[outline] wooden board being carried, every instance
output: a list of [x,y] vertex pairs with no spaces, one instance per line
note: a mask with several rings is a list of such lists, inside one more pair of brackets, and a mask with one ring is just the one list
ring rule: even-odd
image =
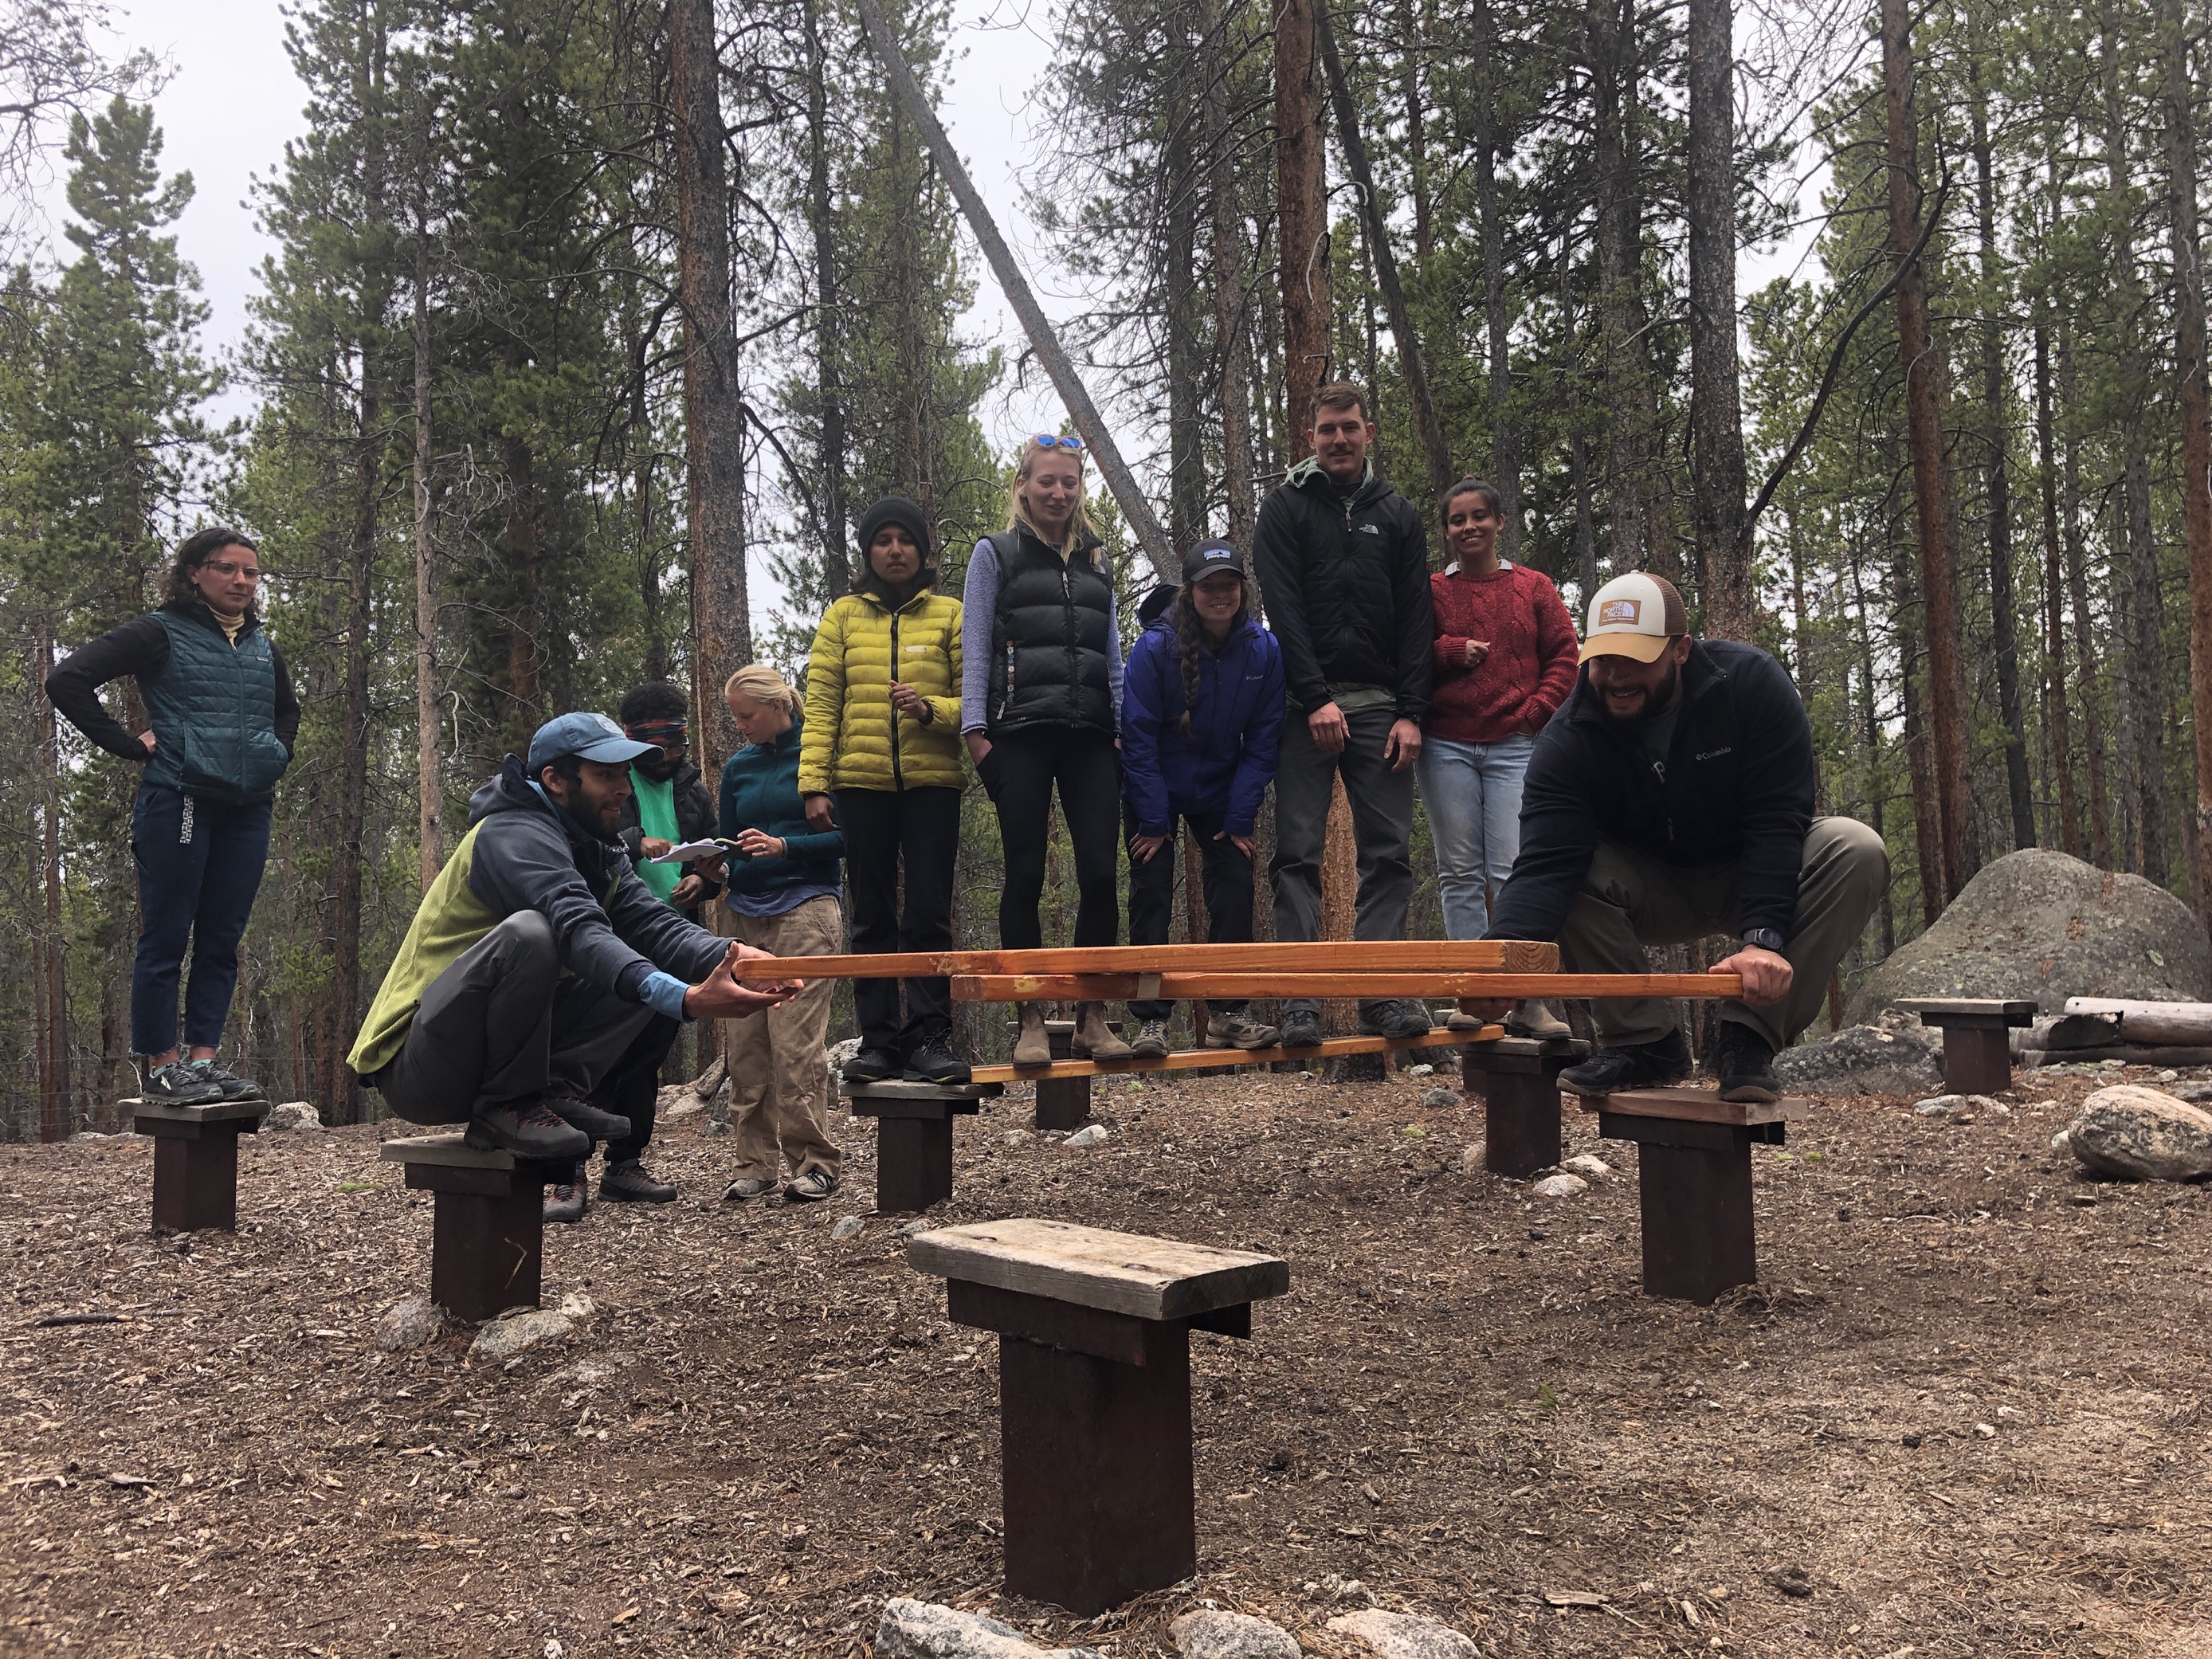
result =
[[975,1084],[1001,1084],[1019,1080],[1075,1079],[1124,1073],[1230,1068],[1340,1055],[1459,1046],[1494,1042],[1504,1037],[1504,1027],[1492,1024],[1474,1031],[1434,1030],[1423,1036],[1398,1039],[1369,1036],[1327,1039],[1318,1045],[1293,1049],[1279,1048],[1250,1050],[1224,1048],[1177,1051],[1164,1056],[1104,1060],[1055,1060],[1046,1066],[1018,1067],[1008,1065],[975,1066],[971,1075]]
[[1194,1000],[1217,998],[1449,998],[1475,1000],[1599,997],[1730,999],[1741,994],[1741,976],[1723,974],[1617,975],[1506,972],[1400,971],[1312,973],[1207,971],[1204,972],[953,975],[951,997],[957,1001],[1008,1002],[1048,1000]]
[[1213,944],[841,955],[746,960],[737,972],[744,980],[922,977],[958,975],[1146,974],[1291,971],[1340,973],[1405,970],[1431,972],[1549,972],[1559,966],[1557,945],[1534,941],[1418,941]]

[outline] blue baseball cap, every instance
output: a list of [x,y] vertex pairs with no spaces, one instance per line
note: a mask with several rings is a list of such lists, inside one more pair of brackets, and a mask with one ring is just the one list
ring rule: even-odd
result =
[[573,755],[602,764],[624,763],[655,750],[657,745],[637,741],[627,736],[621,726],[605,714],[580,710],[559,716],[539,727],[530,743],[527,763],[532,775],[560,758]]

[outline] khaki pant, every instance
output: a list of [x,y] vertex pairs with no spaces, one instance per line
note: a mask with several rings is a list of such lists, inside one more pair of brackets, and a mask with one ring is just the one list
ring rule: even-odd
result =
[[[733,1179],[778,1180],[780,1161],[793,1176],[812,1170],[835,1176],[840,1170],[842,1152],[829,1134],[826,1036],[835,981],[811,980],[800,995],[763,1015],[730,1023],[726,1050],[732,1088],[731,1121],[739,1161]],[[736,938],[781,957],[835,954],[842,946],[844,918],[837,898],[822,895],[774,918],[734,916]]]
[[[1738,866],[1732,864],[1681,869],[1615,843],[1601,842],[1559,939],[1565,972],[1638,974],[1650,971],[1644,947],[1685,943],[1713,934],[1738,935]],[[1796,921],[1782,953],[1794,968],[1790,991],[1782,1003],[1759,1009],[1733,1000],[1720,1004],[1719,1018],[1751,1027],[1779,1052],[1818,1017],[1830,976],[1875,908],[1890,873],[1882,839],[1866,825],[1844,817],[1814,818],[1805,842]],[[1609,1046],[1649,1043],[1664,1038],[1675,1026],[1674,1006],[1664,1000],[1598,999],[1591,1002],[1593,1024],[1601,1042]]]

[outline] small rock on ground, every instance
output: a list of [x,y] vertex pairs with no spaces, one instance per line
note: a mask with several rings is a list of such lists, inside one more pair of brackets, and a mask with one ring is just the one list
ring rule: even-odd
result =
[[2067,1151],[2090,1172],[2130,1179],[2185,1181],[2212,1174],[2212,1112],[2163,1091],[2136,1085],[2121,1085],[2099,1090],[2087,1097],[2077,1117],[2061,1133],[2063,1146],[2054,1141],[2054,1149]]
[[1042,1650],[1025,1641],[1013,1628],[995,1619],[905,1598],[892,1598],[886,1604],[872,1646],[873,1659],[1100,1659],[1093,1649]]
[[1612,1166],[1594,1154],[1581,1154],[1565,1161],[1561,1169],[1593,1180],[1601,1179],[1613,1174]]
[[1060,1144],[1070,1147],[1086,1147],[1102,1143],[1109,1138],[1109,1132],[1103,1124],[1092,1123],[1085,1126],[1063,1139]]
[[1422,1097],[1421,1103],[1425,1109],[1440,1109],[1453,1108],[1463,1103],[1462,1096],[1455,1091],[1439,1085],[1427,1090]]
[[444,1325],[444,1313],[425,1296],[406,1297],[386,1310],[378,1322],[374,1345],[380,1351],[391,1352],[416,1347],[438,1335]]
[[1405,1068],[1405,1075],[1408,1077],[1424,1077],[1434,1075],[1436,1069],[1432,1063],[1423,1062]]
[[2212,1081],[2181,1082],[2166,1091],[2185,1103],[2198,1104],[2212,1103]]
[[1330,1618],[1326,1627],[1332,1632],[1352,1637],[1379,1659],[1480,1659],[1480,1649],[1466,1636],[1438,1622],[1416,1615],[1372,1608]]
[[862,1231],[865,1224],[864,1218],[857,1215],[850,1215],[839,1219],[831,1229],[831,1237],[834,1240],[842,1241],[851,1238]]
[[1536,1195],[1547,1198],[1566,1198],[1578,1195],[1589,1190],[1589,1182],[1577,1175],[1561,1173],[1534,1182],[1529,1190]]
[[1486,1154],[1486,1142],[1474,1142],[1464,1147],[1460,1154],[1459,1166],[1462,1173],[1472,1175],[1484,1170]]
[[311,1103],[301,1101],[281,1103],[272,1106],[262,1126],[266,1130],[321,1129],[324,1126],[316,1108]]
[[573,1334],[577,1322],[596,1310],[589,1297],[568,1296],[557,1310],[534,1309],[507,1314],[484,1325],[471,1345],[469,1356],[472,1361],[504,1361],[544,1343],[566,1340]]
[[1185,1613],[1172,1622],[1170,1632],[1183,1659],[1301,1659],[1301,1648],[1296,1639],[1278,1626],[1264,1619],[1221,1610],[1203,1609]]
[[[1915,1104],[1914,1110],[1922,1116],[1958,1119],[1969,1117],[1976,1111],[1999,1113],[1999,1104],[1985,1096],[1945,1094],[1920,1100]],[[2000,1115],[2008,1115],[2009,1108],[2004,1108]]]

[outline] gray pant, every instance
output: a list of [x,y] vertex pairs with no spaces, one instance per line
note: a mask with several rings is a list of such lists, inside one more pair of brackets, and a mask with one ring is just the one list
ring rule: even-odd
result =
[[[1340,754],[1327,754],[1315,745],[1304,715],[1293,708],[1286,711],[1275,789],[1276,849],[1270,866],[1276,938],[1285,941],[1310,941],[1320,939],[1322,864],[1334,781],[1340,769],[1353,820],[1358,878],[1354,939],[1364,940],[1399,940],[1406,939],[1413,876],[1409,851],[1414,797],[1414,770],[1394,771],[1383,757],[1387,736],[1397,716],[1391,707],[1350,713],[1348,741]],[[1316,1006],[1310,1000],[1285,1001],[1285,1009]]]
[[[1735,863],[1681,869],[1615,843],[1601,842],[1559,939],[1564,971],[1573,973],[1643,974],[1650,971],[1644,947],[1684,943],[1715,934],[1738,935],[1738,867]],[[1890,877],[1883,839],[1865,824],[1840,817],[1813,819],[1805,841],[1795,927],[1782,953],[1793,966],[1792,988],[1781,1003],[1759,1009],[1733,1000],[1720,1004],[1719,1018],[1753,1028],[1779,1052],[1819,1015],[1829,978],[1871,915]],[[1675,1029],[1674,1004],[1665,1000],[1597,999],[1591,1002],[1593,1024],[1601,1042],[1611,1046],[1659,1041]]]
[[563,977],[551,926],[539,912],[526,909],[506,918],[437,975],[422,998],[398,1054],[372,1079],[395,1115],[412,1123],[464,1122],[477,1112],[527,1103],[553,1088],[586,1098],[656,1017],[653,1010],[571,975]]

